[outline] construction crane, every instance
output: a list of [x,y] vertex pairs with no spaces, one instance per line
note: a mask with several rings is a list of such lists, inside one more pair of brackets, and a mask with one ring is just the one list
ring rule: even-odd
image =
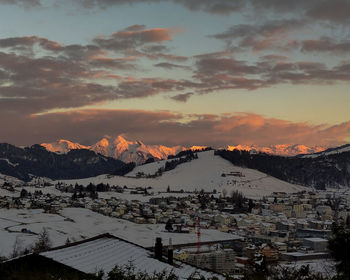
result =
[[197,252],[195,253],[199,254],[200,253],[200,249],[201,243],[200,238],[201,234],[200,229],[200,216],[198,212],[196,213],[197,219]]

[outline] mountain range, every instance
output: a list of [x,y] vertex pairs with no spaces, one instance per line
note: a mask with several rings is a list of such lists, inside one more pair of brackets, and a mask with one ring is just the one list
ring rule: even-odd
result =
[[181,146],[168,147],[161,145],[146,145],[140,141],[131,141],[126,139],[121,135],[114,138],[107,136],[103,137],[102,139],[93,145],[87,146],[61,139],[51,143],[42,143],[41,145],[49,151],[62,154],[66,153],[74,149],[87,149],[106,156],[115,158],[127,163],[132,162],[139,164],[145,163],[147,159],[152,158],[156,160],[166,159],[170,155],[175,155],[181,151],[186,150],[186,148]]
[[264,147],[253,145],[244,145],[230,146],[226,146],[225,149],[230,151],[237,150],[244,150],[248,151],[252,153],[256,153],[260,152],[268,154],[284,156],[294,156],[304,154],[312,154],[319,153],[325,150],[326,148],[319,146],[315,146],[311,147],[299,144],[290,145],[286,144],[280,144],[278,145],[272,145]]
[[[162,145],[147,145],[140,141],[139,140],[135,141],[128,140],[120,135],[114,138],[109,136],[103,137],[100,141],[90,146],[86,146],[78,143],[74,143],[63,139],[53,142],[40,144],[43,146],[49,151],[62,154],[66,153],[74,149],[88,149],[108,157],[112,157],[127,163],[134,162],[139,165],[145,162],[150,158],[157,160],[167,159],[169,155],[175,155],[180,152],[188,149],[195,150],[201,150],[207,147],[203,146],[194,146],[190,147],[178,146],[169,147]],[[310,154],[322,152],[326,149],[320,146],[310,147],[298,144],[294,145],[272,145],[267,147],[263,147],[254,145],[241,145],[231,146],[229,145],[222,148],[228,150],[246,150],[254,153],[261,152],[284,156],[295,156],[301,154]]]
[[[34,177],[45,177],[55,180],[89,178],[104,174],[120,175],[130,177],[135,166],[134,160],[139,163],[147,163],[139,166],[133,171],[143,173],[146,179],[148,174],[155,174],[147,170],[153,166],[157,172],[161,166],[161,161],[151,162],[155,159],[170,158],[162,161],[164,166],[173,164],[175,169],[193,166],[186,161],[182,162],[179,158],[169,157],[179,151],[178,157],[187,153],[184,147],[178,146],[171,148],[159,145],[146,145],[139,141],[131,142],[120,136],[116,138],[106,137],[92,146],[86,146],[60,139],[57,143],[49,143],[22,148],[5,143],[0,144],[0,174],[14,177],[24,181],[29,181]],[[202,165],[207,167],[202,170],[210,168],[213,160],[219,156],[231,162],[234,166],[255,169],[265,174],[293,184],[305,186],[312,186],[318,188],[344,186],[350,186],[350,144],[336,148],[332,148],[321,152],[288,157],[284,156],[272,155],[268,153],[259,153],[255,150],[247,151],[246,147],[241,146],[241,151],[237,148],[229,147],[212,151],[213,156],[203,158]],[[305,151],[300,145],[292,146],[285,145],[282,150]],[[194,146],[190,148],[197,151],[206,147]],[[160,172],[161,176],[170,172],[165,168]],[[192,174],[192,170],[187,170],[185,174]],[[193,156],[193,162],[197,161],[197,156]],[[116,158],[122,158],[124,162]],[[210,184],[211,180],[207,178]]]

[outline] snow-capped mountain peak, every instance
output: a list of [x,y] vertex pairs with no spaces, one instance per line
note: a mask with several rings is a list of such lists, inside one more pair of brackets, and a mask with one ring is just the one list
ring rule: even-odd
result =
[[122,134],[114,138],[110,136],[106,136],[93,145],[89,146],[86,146],[71,142],[67,140],[58,140],[52,143],[44,143],[42,144],[47,150],[58,153],[66,153],[73,149],[89,149],[106,156],[115,158],[127,162],[135,162],[138,164],[144,163],[147,159],[152,157],[156,159],[166,159],[170,155],[174,155],[181,151],[187,149],[181,146],[168,147],[161,145],[145,145],[141,140],[133,141],[127,140]]
[[298,144],[293,145],[285,144],[281,144],[277,145],[272,145],[265,147],[253,145],[243,145],[231,146],[227,146],[224,148],[231,151],[236,149],[239,150],[245,150],[256,153],[257,152],[263,152],[265,153],[278,155],[285,156],[295,156],[301,154],[306,154],[317,153],[325,150],[325,148],[323,147],[318,146],[310,147],[304,145]]
[[[193,146],[189,148],[181,146],[176,146],[170,147],[162,145],[149,145],[145,144],[140,140],[133,141],[128,139],[123,135],[118,135],[117,137],[105,136],[96,143],[90,146],[87,146],[65,140],[62,139],[52,143],[44,143],[42,144],[47,150],[58,153],[66,153],[73,149],[88,149],[106,156],[115,158],[127,162],[134,162],[138,164],[143,164],[148,158],[155,158],[156,160],[167,159],[169,155],[175,155],[181,151],[189,149],[194,150],[202,150],[208,147],[204,146]],[[319,153],[325,150],[325,148],[319,146],[311,147],[299,144],[292,145],[286,144],[282,144],[278,145],[273,145],[265,147],[254,145],[230,145],[223,147],[223,149],[232,150],[246,150],[253,153],[260,152],[271,154],[286,156],[293,156],[301,154],[310,154]]]
[[57,153],[67,153],[71,150],[76,149],[90,149],[90,146],[80,145],[82,144],[72,142],[67,140],[61,139],[51,143],[42,143],[41,146],[43,146],[49,151]]

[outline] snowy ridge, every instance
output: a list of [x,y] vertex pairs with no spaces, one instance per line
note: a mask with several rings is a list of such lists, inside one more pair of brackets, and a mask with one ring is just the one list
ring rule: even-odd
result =
[[[61,139],[51,143],[42,143],[41,145],[43,146],[49,151],[57,153],[66,153],[73,149],[88,149],[106,156],[115,158],[127,163],[130,162],[134,162],[137,164],[143,164],[147,159],[152,158],[159,160],[167,159],[169,155],[175,155],[180,152],[186,150],[203,150],[208,147],[195,145],[188,148],[180,145],[171,147],[169,147],[162,145],[147,145],[140,141],[139,140],[133,141],[126,139],[124,136],[120,135],[114,138],[109,136],[104,136],[101,140],[91,146],[87,146]],[[265,147],[255,146],[257,145],[228,145],[222,148],[231,151],[237,149],[250,151],[254,153],[258,152],[286,156],[294,156],[302,154],[312,154],[321,152],[325,150],[325,148],[320,146],[310,147],[298,144],[294,145],[282,144],[280,145],[273,145]]]
[[85,146],[78,143],[74,143],[67,140],[61,139],[55,142],[49,143],[42,143],[41,146],[43,146],[49,151],[62,154],[67,153],[71,150],[76,149],[90,149],[90,146]]
[[91,147],[91,151],[92,150],[103,155],[116,158],[125,162],[135,162],[138,164],[144,163],[147,159],[152,157],[159,160],[162,159],[166,159],[170,155],[174,155],[186,148],[180,146],[170,147],[159,145],[146,145],[140,141],[130,141],[126,139],[122,136],[119,136],[115,138],[109,137],[105,137]]
[[230,151],[237,150],[246,150],[254,153],[261,152],[265,153],[270,154],[285,156],[295,156],[301,154],[310,154],[317,153],[321,152],[325,150],[325,148],[320,146],[309,147],[304,145],[299,144],[293,145],[283,144],[279,144],[281,145],[273,145],[265,147],[261,147],[253,145],[244,145],[230,146],[226,146],[225,149]]
[[[99,153],[105,156],[116,158],[124,162],[135,162],[138,164],[142,164],[149,158],[154,158],[158,160],[166,159],[170,155],[176,155],[177,153],[186,149],[185,147],[179,146],[169,147],[161,145],[146,145],[140,141],[129,141],[120,135],[115,138],[108,136],[106,136],[95,144],[90,146],[85,146],[78,143],[74,143],[67,140],[58,140],[52,143],[44,143],[40,145],[44,146],[49,151],[57,153],[66,153],[74,149],[89,149],[97,153]],[[204,147],[195,147],[197,149]]]
[[20,164],[16,163],[15,164],[10,161],[9,159],[5,158],[0,158],[1,161],[6,161],[8,165],[13,166],[11,167],[15,167],[19,165]]
[[301,155],[302,158],[314,158],[322,156],[326,156],[338,154],[348,152],[350,152],[350,144],[345,144],[347,145],[339,146],[341,147],[327,149],[327,150],[316,153],[305,155]]

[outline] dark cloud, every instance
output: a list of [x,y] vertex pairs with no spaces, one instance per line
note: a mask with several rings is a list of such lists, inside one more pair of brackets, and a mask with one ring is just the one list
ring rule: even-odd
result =
[[[75,108],[88,105],[99,104],[117,99],[134,98],[141,98],[174,90],[183,90],[187,86],[183,81],[169,80],[158,78],[148,79],[134,78],[130,75],[121,76],[119,71],[134,71],[139,70],[138,62],[139,56],[126,56],[126,49],[121,50],[122,57],[116,57],[115,53],[111,54],[105,47],[92,44],[84,45],[75,44],[69,45],[63,45],[47,39],[34,36],[26,36],[0,39],[0,46],[3,50],[0,54],[0,80],[4,82],[0,87],[0,109],[9,112],[20,112],[20,114],[32,114],[60,108]],[[148,59],[163,59],[183,61],[187,58],[170,54],[168,49],[156,43],[170,39],[170,30],[161,28],[148,29],[143,25],[134,25],[110,35],[114,40],[125,46],[129,45],[143,47],[149,54]],[[114,82],[105,83],[106,79]]]
[[317,63],[308,61],[294,62],[286,62],[286,57],[274,56],[268,56],[269,59],[263,58],[262,62],[249,63],[231,58],[208,58],[206,56],[197,58],[194,78],[200,81],[200,86],[194,87],[198,92],[205,93],[226,89],[235,89],[239,88],[243,89],[254,90],[259,88],[270,87],[277,84],[321,84],[325,83],[332,84],[341,81],[350,82],[350,75],[348,62],[343,62],[336,66],[331,68],[322,63]]
[[164,63],[159,63],[154,65],[155,67],[159,67],[171,70],[174,69],[189,69],[189,67],[187,66],[174,64],[172,63],[162,62]]
[[349,14],[350,14],[350,0],[322,0],[324,1],[319,1],[308,10],[306,14],[313,19],[324,20],[332,23],[349,24],[350,22]]
[[267,10],[274,12],[284,13],[288,13],[303,12],[307,10],[316,5],[323,0],[309,0],[307,1],[303,0],[283,1],[275,0],[250,0],[248,1],[251,6],[252,7],[258,11]]
[[257,74],[261,71],[256,66],[252,66],[243,61],[239,61],[232,58],[206,58],[196,61],[197,71],[203,74],[221,73],[225,73],[229,72],[238,75],[253,74]]
[[100,56],[96,56],[96,57],[91,58],[89,62],[92,66],[100,68],[106,68],[118,70],[133,70],[137,69],[137,67],[135,63],[135,58],[130,57],[122,58],[113,58]]
[[[280,14],[295,15],[302,17],[321,21],[325,21],[337,24],[346,24],[350,23],[349,15],[350,11],[350,4],[349,0],[295,0],[291,1],[269,0],[217,0],[130,0],[64,0],[62,5],[66,2],[72,2],[77,5],[89,9],[99,8],[106,9],[111,6],[124,5],[131,5],[143,3],[150,3],[171,2],[183,6],[192,11],[202,11],[213,14],[224,15],[229,15],[236,12],[247,14],[247,11],[254,10],[256,15],[262,16],[267,16],[270,14]],[[0,4],[7,4],[18,5],[28,7],[39,6],[43,5],[44,1],[40,0],[0,0]],[[135,28],[140,27],[136,24]]]
[[236,12],[241,11],[245,4],[244,1],[236,0],[237,1],[223,0],[173,0],[173,2],[183,5],[189,9],[192,10],[200,10],[211,13],[215,14],[228,15],[232,13],[232,12]]
[[20,5],[26,7],[31,7],[40,6],[41,4],[41,0],[0,0],[0,4],[18,5]]
[[35,36],[26,36],[24,37],[16,37],[0,39],[0,47],[3,48],[8,48],[16,50],[23,50],[27,48],[31,48],[35,45],[37,44],[45,50],[54,51],[62,50],[62,46],[58,43],[47,39],[46,38],[42,38]]
[[156,60],[163,59],[170,61],[181,62],[187,61],[189,59],[188,58],[184,56],[180,56],[167,53],[151,52],[140,51],[136,49],[129,49],[124,51],[124,54],[129,56],[142,57],[152,60]]
[[172,40],[172,31],[166,28],[158,28],[146,29],[145,26],[138,25],[137,27],[133,26],[127,28],[107,36],[100,36],[94,39],[93,42],[100,47],[104,49],[116,51],[120,51],[134,48],[143,46],[146,44],[159,43]]
[[[116,99],[135,98],[143,98],[157,94],[164,93],[176,90],[184,90],[190,83],[184,81],[156,78],[150,78],[138,79],[130,77],[124,78],[107,71],[96,70],[90,66],[93,65],[99,67],[118,67],[118,69],[125,67],[132,67],[132,65],[125,64],[129,60],[94,58],[87,63],[60,57],[52,57],[34,58],[21,55],[2,53],[0,51],[0,78],[5,79],[9,83],[0,87],[0,109],[4,111],[16,111],[22,114],[32,114],[46,111],[51,109],[64,108],[74,108],[89,105],[98,104]],[[113,86],[98,82],[101,79],[110,78],[117,79],[119,83]]]
[[328,52],[332,54],[342,55],[350,53],[350,40],[347,40],[339,41],[335,39],[332,39],[328,37],[322,37],[322,38],[315,40],[306,40],[302,41],[301,46],[301,51],[306,52],[312,52],[316,53],[323,52]]
[[194,95],[194,93],[192,92],[187,92],[189,93],[180,94],[173,96],[170,98],[178,102],[187,102],[190,97]]
[[262,24],[241,24],[233,26],[223,33],[215,34],[210,37],[223,40],[230,46],[234,46],[235,50],[245,50],[250,49],[254,51],[258,51],[276,49],[289,49],[294,47],[293,42],[289,37],[289,34],[305,26],[305,20],[295,19],[290,19],[288,20],[274,20],[266,22]]
[[[240,0],[233,1],[229,0],[171,0],[167,1],[182,5],[191,10],[196,11],[203,11],[215,14],[228,15],[234,12],[241,10],[242,6],[244,5],[244,1]],[[93,8],[97,7],[101,8],[105,8],[109,7],[113,5],[120,5],[144,3],[158,3],[162,0],[77,0],[83,7],[88,8]]]
[[117,87],[102,85],[95,81],[97,77],[106,73],[91,68],[87,64],[64,58],[58,57],[50,57],[34,58],[21,55],[2,53],[0,51],[0,69],[7,78],[7,84],[1,85],[0,90],[0,108],[4,111],[16,111],[21,114],[32,114],[56,108],[69,108],[95,104],[102,102],[119,98],[123,98],[123,93]]
[[163,45],[146,45],[148,46],[144,46],[141,50],[146,53],[164,53],[169,52],[169,48]]

